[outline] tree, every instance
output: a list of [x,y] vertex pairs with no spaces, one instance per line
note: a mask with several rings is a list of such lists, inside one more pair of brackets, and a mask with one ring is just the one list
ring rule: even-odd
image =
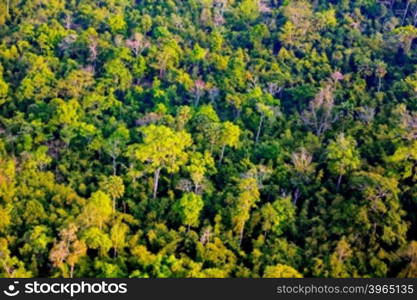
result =
[[303,276],[297,270],[287,265],[279,264],[275,266],[267,266],[265,269],[264,273],[263,278],[302,278]]
[[200,105],[199,104],[200,99],[203,94],[205,89],[206,89],[206,85],[205,82],[200,79],[198,79],[194,81],[194,86],[192,87],[192,91],[195,96],[195,100],[194,105],[196,106]]
[[258,18],[260,14],[258,5],[259,1],[257,0],[244,0],[239,4],[238,9],[238,11],[241,16],[241,18],[250,22],[252,22],[257,18]]
[[7,98],[9,90],[9,85],[8,83],[4,81],[3,74],[4,69],[2,65],[0,63],[0,105],[4,104],[7,100]]
[[126,91],[131,85],[133,79],[131,74],[128,68],[127,68],[122,60],[118,58],[117,58],[107,62],[104,66],[105,70],[108,77],[111,81],[109,82],[113,85],[112,86],[122,91]]
[[82,240],[88,248],[93,249],[99,250],[100,255],[102,256],[106,256],[112,245],[112,242],[109,236],[99,228],[94,226],[87,229],[82,233],[82,237],[81,238]]
[[189,173],[194,184],[194,193],[199,194],[204,178],[206,173],[211,173],[215,171],[215,167],[213,158],[209,152],[204,152],[204,155],[199,152],[193,152],[190,156],[190,164],[186,168]]
[[386,75],[387,71],[387,66],[385,62],[381,61],[377,61],[375,65],[375,75],[377,76],[378,80],[378,84],[377,91],[380,92],[382,83],[382,78]]
[[50,67],[47,62],[45,57],[41,56],[36,56],[32,55],[30,58],[30,67],[26,75],[19,86],[17,95],[19,100],[36,100],[40,101],[49,98],[53,98],[54,94],[53,88],[56,79]]
[[411,48],[413,40],[417,37],[417,28],[411,25],[407,25],[407,26],[398,27],[393,30],[395,31],[393,31],[397,38],[400,45],[404,50],[405,54],[409,52]]
[[87,93],[89,88],[91,88],[94,83],[93,73],[88,70],[84,69],[76,70],[71,71],[65,79],[59,81],[57,85],[58,93],[59,97],[78,98],[83,94]]
[[407,0],[406,7],[404,11],[404,13],[401,21],[401,25],[402,27],[404,23],[408,13],[411,2],[415,2],[415,0]]
[[150,46],[150,42],[141,34],[136,32],[137,33],[134,33],[131,39],[126,40],[126,46],[130,49],[131,49],[134,54],[135,58],[142,54],[142,52]]
[[129,231],[129,226],[124,223],[118,222],[111,228],[110,233],[110,238],[112,242],[113,246],[114,254],[115,258],[121,250],[126,246],[126,236]]
[[330,273],[332,277],[339,278],[344,278],[352,276],[346,266],[347,265],[346,261],[352,256],[353,252],[350,246],[345,237],[343,237],[337,244],[335,251],[330,258],[330,266],[331,270]]
[[260,209],[260,213],[262,220],[262,228],[266,237],[267,232],[271,231],[277,235],[281,235],[291,222],[293,222],[295,218],[295,208],[291,201],[290,197],[278,199],[271,203],[267,203],[263,205]]
[[402,257],[407,259],[407,264],[405,268],[401,270],[399,274],[398,275],[399,278],[415,278],[417,275],[417,242],[415,241],[411,241],[407,247],[404,250],[400,251],[401,258]]
[[341,182],[342,176],[346,175],[346,174],[359,168],[360,164],[360,157],[358,152],[357,152],[355,140],[351,137],[347,136],[347,137],[342,133],[340,133],[335,140],[330,142],[327,148],[327,157],[329,161],[328,166],[331,172],[338,175],[337,188],[339,188]]
[[212,105],[201,105],[195,115],[193,119],[196,129],[198,132],[197,138],[197,142],[204,145],[208,148],[210,153],[213,153],[214,149],[218,142],[222,126],[219,117],[214,109]]
[[248,177],[250,178],[244,178],[239,180],[238,186],[239,194],[236,198],[232,210],[232,214],[231,218],[234,229],[238,234],[239,245],[240,247],[243,237],[244,227],[246,222],[250,216],[250,211],[255,204],[260,198],[260,194],[258,189],[258,185],[256,179]]
[[15,255],[14,257],[9,248],[9,243],[6,238],[1,237],[0,240],[0,274],[1,278],[28,278],[33,277],[32,273],[26,270],[24,262],[18,259]]
[[159,70],[159,78],[163,78],[167,69],[170,69],[177,65],[177,64],[179,60],[179,56],[181,51],[179,46],[175,40],[171,39],[170,39],[163,44],[162,48],[158,51],[156,59],[157,59],[156,65]]
[[221,165],[224,156],[224,152],[227,145],[228,146],[236,149],[238,146],[240,135],[240,130],[239,126],[236,125],[231,122],[227,121],[222,124],[221,132],[219,138],[219,142],[221,146],[221,151],[219,159],[219,165]]
[[105,153],[109,155],[112,159],[112,163],[113,173],[114,177],[117,173],[117,159],[125,148],[130,138],[129,131],[124,124],[120,124],[108,138],[104,140],[103,145],[103,149]]
[[339,118],[334,112],[333,84],[328,83],[325,87],[321,89],[314,99],[309,103],[309,108],[302,113],[302,119],[304,123],[312,128],[317,136],[321,136],[324,132],[328,130],[332,124]]
[[[7,203],[12,201],[14,196],[16,192],[16,162],[13,158],[9,158],[5,155],[0,155],[0,197]],[[0,146],[2,145],[2,141],[0,141]]]
[[174,209],[180,216],[181,220],[184,225],[188,226],[188,231],[190,227],[198,226],[199,222],[200,213],[204,206],[204,203],[201,196],[194,193],[185,193],[181,198],[176,204]]
[[292,1],[287,5],[283,7],[283,13],[287,20],[283,27],[280,35],[280,39],[283,43],[291,49],[293,47],[300,49],[304,47],[301,41],[307,41],[311,39],[313,35],[312,30],[313,13],[312,12],[311,4],[305,1],[301,0]]
[[144,136],[143,141],[138,147],[135,155],[138,160],[146,163],[150,171],[154,173],[153,194],[153,198],[156,199],[160,173],[162,169],[166,169],[168,173],[176,173],[182,165],[186,163],[189,154],[184,150],[192,144],[191,135],[183,131],[176,132],[169,128],[163,125],[150,125],[143,128],[141,131]]
[[201,61],[206,57],[207,51],[207,50],[203,48],[197,43],[194,46],[194,47],[191,52],[190,60],[194,63],[197,63]]
[[[400,249],[406,246],[408,226],[407,222],[401,217],[405,214],[400,201],[400,196],[399,183],[395,178],[382,175],[375,172],[357,171],[351,175],[349,187],[351,187],[350,194],[356,199],[357,207],[353,216],[354,222],[351,217],[343,216],[347,222],[354,225],[353,229],[356,233],[351,235],[349,242],[354,243],[352,246],[365,252],[364,256],[368,262],[371,258],[373,262],[368,271],[375,276],[387,276],[388,269],[388,265],[395,260],[395,249]],[[385,253],[384,256],[375,255],[375,253]],[[362,257],[361,264],[365,263]]]
[[82,212],[79,218],[80,223],[84,224],[88,227],[93,226],[97,226],[101,229],[106,222],[109,221],[112,213],[112,201],[108,195],[101,191],[98,191],[93,193],[89,199],[84,207]]
[[59,235],[60,235],[61,240],[52,247],[50,254],[50,259],[55,267],[62,267],[63,262],[67,262],[70,266],[70,273],[69,277],[73,279],[74,268],[75,264],[79,261],[82,256],[86,255],[86,247],[83,241],[78,240],[76,235],[78,228],[74,223],[70,223],[68,227],[61,230]]
[[274,108],[270,106],[266,105],[262,103],[257,103],[256,108],[257,110],[260,114],[261,115],[257,131],[255,139],[255,144],[257,144],[259,139],[262,128],[263,123],[265,118],[270,119],[272,119],[275,115]]
[[179,131],[184,130],[185,126],[191,118],[191,108],[188,106],[180,106],[177,111],[176,118],[176,129]]
[[100,183],[100,189],[111,197],[113,205],[112,204],[113,212],[114,214],[116,210],[116,200],[120,198],[124,195],[125,189],[125,187],[122,178],[118,176],[114,176],[104,177]]
[[315,171],[315,164],[312,162],[313,158],[311,154],[304,148],[300,148],[297,152],[292,153],[291,158],[292,165],[291,170],[292,174],[291,181],[296,187],[294,194],[294,204],[296,204],[298,199],[300,196],[300,188],[302,192],[302,190],[305,186],[309,184],[311,180],[311,178]]

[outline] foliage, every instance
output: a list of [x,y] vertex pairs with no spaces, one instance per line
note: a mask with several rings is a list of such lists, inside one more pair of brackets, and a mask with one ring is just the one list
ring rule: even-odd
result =
[[254,0],[154,1],[65,1],[61,0],[23,1],[0,1],[0,277],[396,277],[416,277],[417,175],[417,3],[413,1],[263,1]]

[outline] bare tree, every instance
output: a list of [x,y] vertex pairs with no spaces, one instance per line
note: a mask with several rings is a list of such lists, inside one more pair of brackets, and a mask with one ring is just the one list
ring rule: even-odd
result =
[[135,57],[139,56],[142,52],[150,46],[150,42],[141,34],[139,33],[135,33],[131,39],[126,40],[126,46],[134,53]]
[[402,18],[401,25],[402,27],[406,19],[410,6],[411,2],[415,2],[412,0],[407,0],[406,7],[404,11],[403,17]]
[[227,0],[215,0],[213,4],[214,16],[214,22],[215,26],[221,26],[225,23],[224,14],[227,8]]
[[61,42],[60,42],[58,46],[61,51],[65,53],[71,49],[71,47],[77,39],[77,35],[73,34],[70,34],[63,38]]
[[200,79],[196,79],[198,80],[195,80],[194,85],[191,90],[195,97],[195,106],[198,106],[201,96],[203,95],[206,88],[206,85],[204,81]]
[[293,199],[295,205],[301,194],[300,189],[302,186],[310,181],[310,177],[314,170],[314,166],[312,162],[313,158],[311,154],[304,148],[301,148],[299,151],[295,152],[291,155],[292,171],[293,175],[291,181],[295,186],[296,188],[294,192]]
[[375,67],[375,75],[377,76],[378,80],[378,84],[377,91],[380,92],[382,83],[382,79],[387,73],[387,66],[384,62],[380,61],[378,61]]
[[312,128],[316,135],[320,136],[331,127],[331,125],[339,118],[334,112],[333,83],[329,83],[324,87],[322,88],[313,100],[309,103],[309,108],[303,112],[301,117],[304,124]]
[[268,2],[270,1],[263,0],[259,0],[258,3],[259,12],[260,12],[265,14],[270,13],[272,12],[272,8],[271,8],[269,3]]
[[142,117],[135,120],[135,125],[138,126],[145,126],[151,124],[157,123],[158,121],[162,119],[163,115],[158,113],[152,112],[148,113],[147,113]]
[[67,30],[70,30],[72,27],[72,16],[68,13],[66,13],[65,16],[64,20],[65,24],[66,25],[64,25]]
[[358,112],[358,116],[359,120],[360,120],[366,123],[366,124],[370,124],[373,120],[375,116],[375,108],[366,106],[365,107],[361,107]]
[[283,87],[278,85],[277,83],[272,82],[268,82],[265,91],[273,96],[277,95],[278,94],[282,91]]
[[193,182],[191,180],[187,179],[180,179],[176,187],[177,189],[187,193],[192,192],[193,188]]
[[75,265],[83,255],[85,255],[87,250],[86,246],[83,242],[78,240],[76,235],[78,228],[75,224],[71,223],[68,227],[61,230],[59,234],[61,240],[52,247],[49,258],[55,267],[60,267],[66,261],[70,266],[70,278],[73,278],[74,269]]
[[213,234],[211,228],[212,227],[206,227],[203,231],[200,238],[200,243],[203,245],[205,245],[210,242],[210,240]]
[[93,67],[95,70],[95,64],[98,54],[98,43],[96,38],[90,38],[90,42],[88,46],[89,52],[89,61],[92,62]]
[[417,139],[417,112],[411,112],[405,109],[406,110],[402,111],[401,118],[401,127],[403,128],[405,133],[403,137],[408,140],[413,140]]
[[213,87],[208,89],[208,96],[211,102],[214,103],[219,95],[220,90],[216,87]]

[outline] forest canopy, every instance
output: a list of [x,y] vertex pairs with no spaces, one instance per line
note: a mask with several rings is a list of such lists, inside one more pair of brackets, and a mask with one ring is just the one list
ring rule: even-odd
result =
[[182,0],[1,0],[0,5],[0,277],[402,277],[417,277],[417,3],[412,0]]

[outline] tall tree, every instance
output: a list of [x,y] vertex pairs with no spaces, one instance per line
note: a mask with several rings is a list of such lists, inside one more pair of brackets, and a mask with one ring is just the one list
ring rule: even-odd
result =
[[219,160],[219,166],[222,163],[226,146],[228,146],[236,149],[238,146],[240,135],[240,130],[239,126],[236,125],[231,122],[227,121],[222,124],[220,136],[219,141],[221,145],[221,150]]
[[166,169],[168,173],[173,173],[178,172],[180,167],[185,164],[188,158],[188,154],[185,150],[192,145],[191,135],[183,131],[175,132],[170,128],[163,125],[150,125],[143,128],[141,131],[144,136],[143,143],[139,145],[136,151],[136,158],[141,161],[147,164],[149,171],[154,172],[153,193],[153,198],[156,199],[160,174],[162,169]]
[[358,152],[356,148],[356,142],[352,137],[346,136],[342,133],[340,133],[335,140],[330,142],[327,148],[327,157],[329,161],[329,170],[333,173],[338,175],[337,184],[337,188],[339,188],[341,181],[343,176],[354,170],[358,169],[360,165],[360,157]]
[[239,180],[238,187],[239,194],[236,198],[232,210],[232,216],[231,216],[234,229],[238,234],[239,247],[240,246],[243,238],[244,227],[247,220],[249,219],[251,210],[259,199],[260,199],[260,195],[257,182],[255,178],[249,178],[244,178]]

